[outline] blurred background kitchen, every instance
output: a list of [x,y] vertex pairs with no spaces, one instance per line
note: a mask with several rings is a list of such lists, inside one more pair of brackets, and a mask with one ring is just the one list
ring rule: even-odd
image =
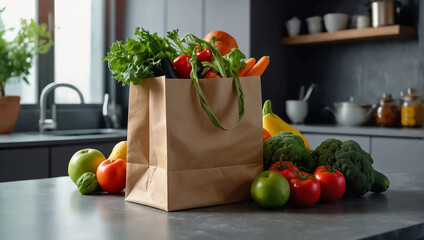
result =
[[[6,95],[17,95],[21,97],[21,108],[17,122],[11,134],[7,137],[0,135],[0,169],[14,168],[2,162],[6,156],[14,156],[25,149],[27,154],[38,154],[47,158],[41,174],[27,173],[14,177],[5,170],[0,174],[0,181],[67,175],[63,169],[68,160],[67,154],[81,146],[75,143],[88,136],[74,137],[72,143],[63,138],[52,143],[45,139],[24,141],[24,134],[39,131],[40,108],[39,98],[43,89],[50,83],[69,83],[77,87],[83,95],[85,104],[80,104],[80,96],[71,88],[59,87],[47,95],[47,117],[52,115],[51,105],[55,102],[57,130],[100,129],[108,128],[125,129],[127,124],[128,98],[128,87],[123,87],[112,79],[106,63],[101,60],[113,42],[133,37],[135,28],[139,26],[163,36],[169,30],[180,29],[180,34],[189,33],[202,37],[212,30],[223,30],[235,37],[241,50],[249,57],[270,56],[271,63],[262,77],[262,87],[263,101],[271,98],[273,111],[288,122],[292,123],[286,113],[286,100],[302,98],[311,84],[315,86],[308,99],[307,113],[304,120],[293,125],[304,133],[314,149],[325,138],[353,139],[374,157],[376,167],[385,170],[422,171],[424,156],[424,133],[421,109],[421,121],[406,128],[401,124],[401,109],[405,95],[414,104],[422,104],[424,89],[424,28],[420,27],[424,22],[424,2],[417,0],[383,1],[392,2],[394,9],[380,14],[392,15],[394,21],[388,24],[393,27],[383,34],[367,30],[383,29],[388,26],[372,27],[372,2],[351,0],[307,0],[285,1],[234,0],[16,0],[1,0],[0,8],[6,8],[2,14],[3,26],[18,27],[20,18],[34,18],[40,23],[46,23],[54,34],[54,47],[47,54],[38,56],[29,76],[29,85],[22,81],[12,81],[6,85]],[[324,21],[324,16],[329,13],[344,13],[348,17],[344,27],[324,36],[328,27]],[[393,124],[377,123],[379,118],[376,114],[380,104],[393,105],[398,115]],[[355,108],[358,112],[352,115],[364,114],[366,120],[346,124],[342,118],[353,119],[344,113]],[[290,38],[286,22],[295,17],[300,21],[299,32]],[[306,19],[319,15],[321,28],[318,32],[311,33]],[[120,136],[97,138],[97,142],[104,142],[106,150]],[[368,16],[368,25],[358,29],[358,16]],[[347,29],[352,31],[347,34],[340,34]],[[383,98],[390,95],[393,101]],[[20,136],[19,140],[13,138],[16,134]]]

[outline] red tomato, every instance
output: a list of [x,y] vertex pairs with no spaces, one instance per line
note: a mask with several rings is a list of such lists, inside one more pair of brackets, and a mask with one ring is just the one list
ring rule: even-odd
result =
[[264,128],[263,129],[263,141],[267,140],[268,138],[272,137],[270,133]]
[[203,61],[211,62],[213,58],[213,56],[211,50],[208,48],[204,49],[203,51],[197,52],[197,58],[200,60],[198,61],[205,62]]
[[276,162],[270,166],[269,171],[274,171],[279,173],[285,177],[288,182],[289,182],[294,178],[298,177],[298,174],[294,171],[299,171],[299,170],[292,162],[288,161],[284,161],[280,160],[279,162]]
[[103,161],[98,167],[96,173],[98,182],[102,188],[104,190],[110,193],[114,193],[121,192],[125,188],[126,182],[126,165],[125,161],[121,159],[117,159],[111,160],[108,159]]
[[343,195],[345,191],[346,185],[346,181],[344,175],[339,171],[333,169],[327,166],[320,166],[315,169],[314,175],[320,183],[321,187],[321,196],[320,201],[325,202],[335,202],[340,199]]
[[186,79],[190,78],[190,72],[191,74],[192,67],[188,61],[191,57],[192,56],[186,55],[180,55],[174,59],[172,63],[177,73],[180,78]]
[[205,74],[204,78],[223,78],[221,76],[216,74],[212,71],[208,71],[206,75]]
[[317,203],[320,197],[321,189],[319,181],[312,175],[305,172],[301,172],[297,178],[293,178],[290,182],[290,202],[297,206],[302,207],[310,207]]

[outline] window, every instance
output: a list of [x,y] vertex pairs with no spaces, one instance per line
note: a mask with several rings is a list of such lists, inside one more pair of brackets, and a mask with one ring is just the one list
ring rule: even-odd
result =
[[[94,104],[98,104],[102,103],[105,89],[105,82],[104,63],[101,59],[105,54],[105,1],[101,0],[50,0],[54,2],[54,9],[49,10],[55,15],[53,22],[54,26],[54,54],[50,54],[54,58],[48,61],[54,63],[54,77],[53,81],[71,83],[81,90],[86,103]],[[0,4],[0,8],[6,8],[2,15],[3,23],[7,28],[14,27],[19,27],[20,18],[29,19],[31,18],[36,19],[39,14],[47,14],[46,8],[41,11],[37,11],[39,7],[37,0],[1,0]],[[38,104],[38,96],[40,81],[46,82],[46,79],[37,81],[37,69],[44,72],[50,66],[39,66],[35,60],[34,66],[28,79],[30,83],[29,85],[22,81],[12,80],[6,84],[6,95],[17,95],[21,96],[21,104]],[[79,97],[75,92],[66,88],[59,88],[55,90],[55,103],[79,103]],[[11,33],[10,38],[14,37]]]
[[[75,85],[82,93],[86,103],[102,103],[104,90],[104,64],[101,59],[104,55],[105,44],[104,37],[104,1],[100,0],[66,0],[55,0],[55,52],[54,56],[55,70],[55,81],[69,83]],[[79,102],[79,97],[71,90],[64,88],[58,88],[55,92],[55,99],[56,103],[72,103]]]
[[[13,27],[13,31],[6,31],[5,38],[8,40],[12,40],[16,35],[20,25],[20,19],[29,19],[31,18],[36,19],[36,2],[33,0],[1,0],[0,4],[0,8],[6,8],[3,12],[1,17],[3,22],[4,27],[8,29]],[[38,98],[37,94],[38,90],[36,78],[36,69],[37,61],[35,60],[33,66],[30,71],[30,75],[27,77],[29,84],[26,83],[17,79],[12,79],[8,81],[5,87],[6,95],[10,95],[21,96],[21,104],[33,104],[38,102],[37,98]],[[24,9],[21,5],[25,5]]]

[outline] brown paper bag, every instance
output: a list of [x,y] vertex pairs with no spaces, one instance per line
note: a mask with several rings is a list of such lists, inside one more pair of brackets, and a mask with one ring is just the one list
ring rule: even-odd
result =
[[[125,200],[169,211],[223,204],[247,200],[250,198],[250,186],[256,175],[262,171],[262,141],[261,86],[259,77],[244,77],[240,79],[244,95],[244,117],[235,128],[225,131],[213,125],[199,102],[199,97],[193,86],[191,79],[167,79],[163,76],[144,80],[141,85],[131,85],[129,101],[127,175]],[[204,95],[215,115],[225,127],[233,126],[238,120],[238,111],[237,96],[232,77],[222,79],[200,79],[200,84]]]

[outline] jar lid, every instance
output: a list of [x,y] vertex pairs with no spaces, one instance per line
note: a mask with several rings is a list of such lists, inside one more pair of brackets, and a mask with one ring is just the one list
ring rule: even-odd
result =
[[417,95],[415,90],[411,88],[409,88],[408,87],[407,92],[408,93],[404,94],[403,98],[405,101],[416,100],[418,99],[418,95]]
[[379,98],[380,103],[389,103],[394,101],[391,95],[392,94],[388,94],[384,93],[383,94],[381,98]]

